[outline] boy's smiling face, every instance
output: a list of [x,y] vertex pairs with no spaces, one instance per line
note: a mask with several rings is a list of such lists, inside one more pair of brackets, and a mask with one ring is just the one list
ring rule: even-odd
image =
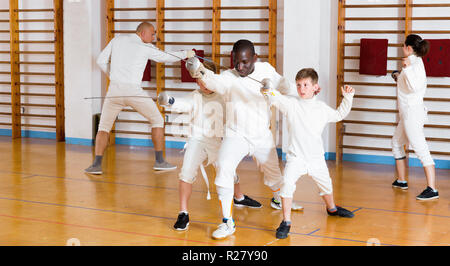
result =
[[299,96],[303,99],[312,99],[319,87],[318,84],[314,84],[312,83],[312,79],[308,77],[309,78],[304,78],[296,80],[297,91]]

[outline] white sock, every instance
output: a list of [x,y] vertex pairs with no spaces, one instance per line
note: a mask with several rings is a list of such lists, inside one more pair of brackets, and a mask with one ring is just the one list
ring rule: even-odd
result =
[[222,210],[223,217],[227,219],[232,219],[232,204],[233,200],[234,188],[228,188],[217,186],[216,188],[220,202],[221,202]]
[[277,185],[270,187],[271,190],[273,194],[273,198],[278,202],[281,202],[280,193],[280,187]]
[[233,198],[237,201],[241,201],[245,199],[245,198],[244,194],[241,198],[237,198],[235,197]]
[[403,184],[408,182],[406,181],[397,180],[397,182]]

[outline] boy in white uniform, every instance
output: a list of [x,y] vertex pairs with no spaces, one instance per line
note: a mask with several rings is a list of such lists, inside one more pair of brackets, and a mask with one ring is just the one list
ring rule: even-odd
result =
[[337,110],[333,109],[323,102],[314,97],[318,89],[318,76],[315,70],[311,68],[307,68],[299,71],[296,77],[297,90],[300,97],[283,96],[278,91],[271,89],[262,89],[261,92],[266,95],[270,104],[280,110],[287,117],[287,125],[289,136],[289,143],[280,195],[282,200],[283,216],[285,216],[276,233],[276,237],[281,239],[287,237],[291,226],[291,212],[290,208],[297,181],[302,175],[309,174],[318,186],[322,197],[326,204],[328,214],[332,216],[353,217],[353,213],[341,207],[335,205],[332,190],[332,181],[325,161],[323,145],[321,136],[324,128],[328,123],[340,121],[347,116],[351,109],[352,101],[354,93],[354,88],[347,86],[342,91],[344,98],[341,104]]
[[429,48],[429,44],[419,36],[411,33],[407,37],[403,46],[403,52],[405,57],[403,59],[403,68],[400,74],[393,73],[393,77],[397,84],[397,95],[400,121],[399,121],[392,140],[392,149],[394,157],[396,161],[396,168],[398,177],[392,184],[393,187],[407,190],[408,186],[406,179],[406,155],[404,145],[409,142],[417,156],[421,160],[427,180],[427,188],[415,199],[422,200],[427,200],[439,198],[438,192],[436,188],[435,168],[435,164],[430,154],[423,130],[424,123],[427,119],[427,110],[424,104],[423,100],[427,87],[427,79],[423,61],[420,57],[427,55]]
[[249,155],[254,157],[264,174],[264,184],[268,186],[273,193],[272,203],[279,202],[279,191],[281,184],[281,176],[276,149],[272,134],[269,128],[270,120],[269,106],[260,92],[261,80],[268,77],[278,89],[284,80],[269,63],[256,62],[257,58],[253,44],[247,40],[240,40],[233,44],[233,56],[234,68],[223,72],[219,75],[207,70],[201,63],[198,68],[188,69],[192,77],[197,78],[209,89],[223,96],[227,105],[226,109],[227,113],[225,136],[220,149],[217,161],[217,174],[215,182],[222,209],[223,222],[211,236],[215,239],[223,239],[235,233],[235,223],[232,217],[231,209],[233,194],[233,181],[237,166],[245,156]]
[[[219,149],[222,143],[225,108],[225,103],[220,95],[209,90],[200,83],[198,83],[200,89],[194,91],[186,98],[178,98],[170,97],[165,93],[161,93],[158,99],[160,105],[170,107],[172,111],[183,112],[189,112],[191,120],[191,130],[184,157],[182,169],[179,175],[180,210],[174,229],[181,231],[187,229],[189,224],[188,203],[192,190],[192,185],[195,181],[197,173],[203,162],[207,159],[207,165],[211,164],[215,165]],[[235,206],[255,208],[262,208],[260,203],[241,193],[240,189],[239,180],[236,174],[234,185],[234,196],[233,200]],[[215,72],[215,65],[206,65],[209,69]]]

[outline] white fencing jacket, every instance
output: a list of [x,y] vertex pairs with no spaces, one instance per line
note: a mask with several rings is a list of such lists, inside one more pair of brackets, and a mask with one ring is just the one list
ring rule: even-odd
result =
[[[207,69],[205,74],[201,79],[205,84],[208,89],[223,95],[224,99],[227,104],[226,108],[227,112],[226,119],[226,135],[235,133],[249,140],[265,137],[271,134],[269,127],[270,123],[270,109],[264,97],[260,92],[261,84],[247,77],[240,77],[238,73],[235,69],[231,69],[219,74],[215,74]],[[259,81],[265,78],[270,78],[275,87],[287,91],[292,90],[291,85],[281,76],[276,71],[269,63],[264,62],[256,62],[254,70],[249,76]]]
[[137,34],[132,34],[130,35],[121,35],[114,37],[102,51],[97,59],[97,63],[102,70],[104,72],[108,75],[110,80],[114,82],[139,85],[141,84],[144,71],[148,60],[152,60],[158,62],[168,63],[180,61],[180,58],[187,58],[187,51],[170,52],[173,56],[162,51],[152,44],[143,42]]
[[294,157],[303,160],[308,163],[318,159],[323,161],[324,157],[324,151],[322,137],[322,133],[327,123],[342,121],[350,112],[354,93],[345,93],[343,100],[338,109],[333,109],[324,102],[319,100],[314,97],[311,99],[302,99],[298,97],[286,96],[282,95],[277,91],[267,94],[267,96],[270,104],[274,106],[278,109],[286,116],[288,133],[289,133],[287,159]]
[[225,104],[222,98],[222,96],[216,93],[208,94],[203,94],[198,90],[194,90],[191,94],[186,97],[175,98],[175,102],[171,107],[171,111],[182,112],[188,112],[190,120],[190,137],[198,139],[213,138],[222,138],[224,133],[225,109]]
[[423,100],[427,87],[427,81],[426,74],[423,62],[421,58],[417,56],[413,54],[408,57],[411,63],[407,68],[403,68],[398,78],[397,85],[397,93],[398,105],[401,118],[410,107],[417,106],[423,106]]

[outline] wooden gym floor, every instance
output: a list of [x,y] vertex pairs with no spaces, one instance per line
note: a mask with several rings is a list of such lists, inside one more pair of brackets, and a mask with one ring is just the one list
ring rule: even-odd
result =
[[[226,245],[275,245],[279,246],[292,245],[365,245],[369,242],[384,245],[450,245],[450,170],[437,170],[440,199],[427,202],[419,202],[415,198],[426,186],[422,168],[410,168],[409,190],[403,191],[392,188],[394,166],[346,162],[338,169],[331,160],[328,164],[333,181],[336,203],[355,212],[354,219],[328,217],[316,186],[310,178],[305,176],[298,183],[294,200],[304,207],[304,211],[292,213],[293,225],[288,239],[280,240],[275,239],[275,230],[281,221],[281,211],[270,208],[271,192],[263,184],[256,170],[256,164],[251,160],[244,160],[238,168],[243,192],[262,203],[262,209],[234,209],[234,217],[237,223],[236,234],[225,240],[217,241],[210,238],[221,218],[215,187],[211,188],[212,200],[206,200],[206,187],[200,175],[194,185],[190,205],[190,226],[188,231],[179,232],[172,229],[178,213],[178,174],[183,158],[179,150],[167,149],[167,160],[178,165],[178,170],[166,172],[154,172],[152,168],[154,157],[153,148],[116,145],[108,148],[103,163],[105,174],[101,176],[86,175],[83,170],[92,163],[92,147],[66,144],[44,139],[16,139],[0,136],[0,245],[63,245],[70,244],[93,245],[161,245],[165,246]],[[212,168],[206,167],[212,184]]]

